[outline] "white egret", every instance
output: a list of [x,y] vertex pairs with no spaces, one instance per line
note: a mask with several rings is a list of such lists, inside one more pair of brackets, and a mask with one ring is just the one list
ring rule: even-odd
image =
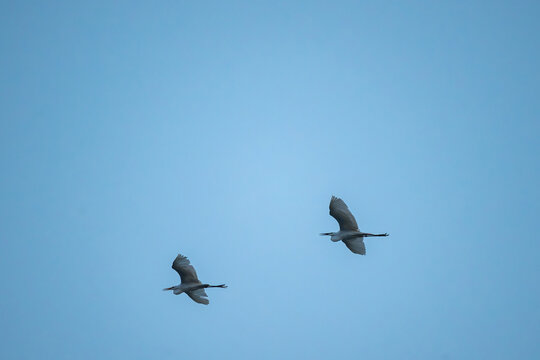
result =
[[342,199],[332,196],[329,207],[330,211],[330,215],[336,219],[340,227],[340,231],[338,232],[321,233],[320,235],[324,235],[331,236],[331,240],[335,242],[339,241],[343,241],[348,248],[354,253],[364,255],[366,254],[365,245],[363,239],[365,237],[384,236],[388,236],[388,233],[379,234],[364,233],[358,230],[358,226],[354,217],[345,203]]
[[180,254],[178,254],[171,267],[180,275],[181,283],[182,284],[163,289],[164,291],[168,290],[172,290],[175,295],[178,295],[185,292],[191,299],[198,303],[208,305],[209,301],[206,293],[204,289],[206,288],[215,287],[226,288],[226,284],[218,285],[203,284],[198,278],[195,270],[188,258]]

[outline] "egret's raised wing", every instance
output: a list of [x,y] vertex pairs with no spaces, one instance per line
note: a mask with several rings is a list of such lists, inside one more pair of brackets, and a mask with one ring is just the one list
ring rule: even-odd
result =
[[176,271],[177,271],[181,278],[181,283],[195,283],[199,282],[196,272],[194,268],[190,263],[188,258],[180,254],[178,254],[171,267]]
[[188,291],[187,294],[191,299],[198,303],[207,305],[209,304],[209,300],[207,299],[207,295],[204,289],[202,287],[201,289],[191,290],[193,291]]
[[348,239],[343,241],[350,250],[354,253],[364,255],[366,254],[366,250],[364,242],[362,237],[358,237],[356,238]]
[[336,219],[340,226],[340,231],[347,230],[358,230],[358,226],[354,217],[345,203],[342,199],[332,196],[332,198],[329,206],[330,210],[330,215]]

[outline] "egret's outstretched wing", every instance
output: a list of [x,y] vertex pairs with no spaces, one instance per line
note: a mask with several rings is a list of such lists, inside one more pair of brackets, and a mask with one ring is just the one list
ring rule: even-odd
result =
[[178,254],[171,267],[176,271],[177,271],[181,278],[181,283],[195,283],[199,282],[196,272],[194,268],[190,263],[188,258],[180,254]]
[[187,295],[193,300],[198,303],[208,305],[209,303],[205,290],[201,288],[202,289],[198,289],[187,292]]
[[343,241],[348,248],[354,253],[364,255],[366,254],[366,250],[364,242],[362,237],[358,237],[356,238],[348,239]]
[[358,226],[354,217],[345,203],[342,199],[332,196],[332,198],[329,206],[330,210],[330,215],[336,219],[340,226],[340,231],[347,230],[358,230]]

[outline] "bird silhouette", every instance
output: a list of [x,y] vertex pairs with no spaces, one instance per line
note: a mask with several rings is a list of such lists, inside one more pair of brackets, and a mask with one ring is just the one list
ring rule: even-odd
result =
[[188,258],[180,254],[178,254],[171,267],[179,274],[182,284],[163,289],[165,291],[172,290],[175,295],[178,295],[185,292],[192,300],[198,303],[208,305],[209,301],[206,293],[204,289],[215,287],[226,288],[226,284],[218,285],[214,285],[204,284],[198,279],[197,274],[194,268],[191,264]]
[[336,219],[340,227],[340,231],[336,232],[322,233],[319,235],[331,236],[331,240],[335,242],[339,241],[343,241],[348,248],[354,253],[364,255],[366,254],[366,250],[363,237],[388,236],[388,233],[380,234],[374,234],[361,232],[358,228],[356,220],[344,201],[338,197],[332,196],[329,207],[330,211],[330,215]]

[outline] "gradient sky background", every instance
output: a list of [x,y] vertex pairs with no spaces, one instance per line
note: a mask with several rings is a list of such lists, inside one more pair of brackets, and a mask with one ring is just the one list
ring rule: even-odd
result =
[[[527,359],[540,358],[539,204],[540,162],[540,5],[534,1],[339,1],[199,1],[5,2],[0,6],[0,162],[0,277],[0,358],[11,359]],[[390,233],[390,237],[367,240],[367,257],[352,254],[344,245],[317,234],[339,228],[327,212],[331,194],[344,198],[364,231]],[[209,307],[160,290],[180,282],[170,265],[178,251],[188,256],[204,282],[229,284],[229,289],[209,289]]]

